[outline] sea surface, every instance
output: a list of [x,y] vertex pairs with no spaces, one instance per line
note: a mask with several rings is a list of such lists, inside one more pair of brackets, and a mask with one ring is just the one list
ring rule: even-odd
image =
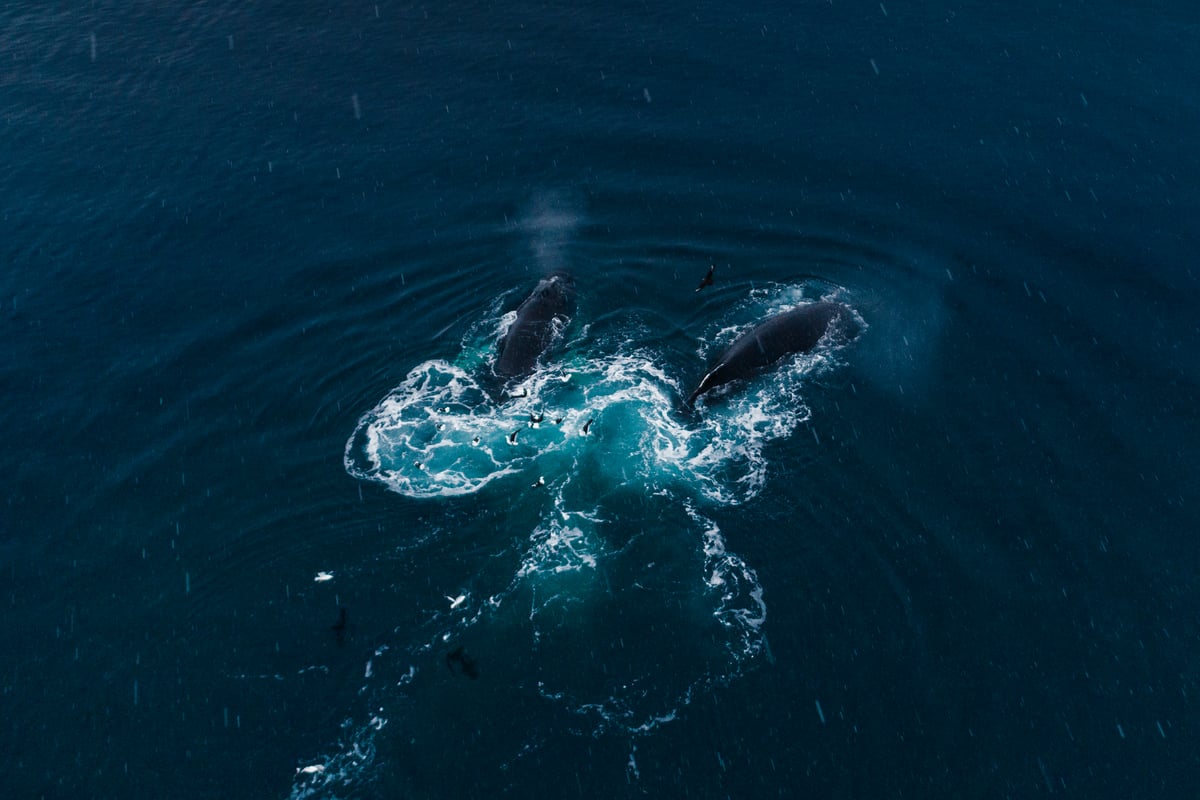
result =
[[[1200,9],[1192,2],[629,2],[8,1],[0,9],[0,789],[5,798],[1192,797],[1200,780],[1200,92]],[[736,335],[769,315],[823,299],[844,304],[854,329],[685,408],[682,400]],[[500,393],[488,378],[500,338],[540,279],[559,270],[575,276],[578,303],[534,374]]]

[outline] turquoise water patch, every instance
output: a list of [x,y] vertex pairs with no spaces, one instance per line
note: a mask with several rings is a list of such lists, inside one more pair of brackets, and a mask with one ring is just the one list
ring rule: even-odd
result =
[[[713,395],[721,400],[698,415],[680,412],[681,385],[660,366],[652,352],[634,349],[623,353],[573,354],[546,367],[495,401],[477,377],[480,373],[443,360],[428,361],[414,368],[402,383],[361,419],[345,450],[346,471],[410,497],[435,498],[474,493],[499,480],[520,478],[531,489],[582,477],[602,492],[608,487],[636,484],[650,490],[670,488],[720,504],[742,503],[759,493],[766,478],[765,445],[788,435],[810,415],[799,393],[803,377],[820,373],[836,363],[837,343],[782,361],[778,368],[743,385]],[[786,302],[790,292],[777,292],[758,303],[769,311]],[[467,347],[459,361],[477,365],[480,359],[478,347]],[[714,331],[714,341],[731,339],[736,327]]]
[[[770,654],[765,633],[767,594],[754,568],[730,550],[712,511],[745,503],[758,495],[768,480],[768,445],[789,435],[811,415],[801,395],[806,381],[836,366],[843,343],[830,337],[811,352],[783,360],[772,372],[713,393],[698,411],[685,411],[678,400],[686,391],[655,351],[625,339],[593,341],[587,328],[564,354],[500,396],[484,380],[493,343],[509,320],[494,312],[470,330],[455,361],[431,360],[414,367],[399,386],[361,418],[344,451],[347,472],[405,496],[430,502],[478,494],[515,528],[489,539],[492,554],[463,580],[470,588],[429,612],[428,623],[398,648],[403,662],[392,669],[395,688],[379,694],[389,703],[442,702],[444,674],[436,659],[462,642],[480,642],[481,661],[517,692],[564,715],[569,724],[593,735],[647,736],[672,721],[703,691],[731,682],[764,653]],[[713,326],[697,354],[706,360],[758,318],[813,299],[805,286],[778,285],[757,289],[735,312],[740,324]],[[381,704],[357,730],[353,748],[333,755],[296,783],[297,794],[362,779],[364,745],[387,723],[388,709]],[[493,667],[494,653],[522,653],[517,662]]]

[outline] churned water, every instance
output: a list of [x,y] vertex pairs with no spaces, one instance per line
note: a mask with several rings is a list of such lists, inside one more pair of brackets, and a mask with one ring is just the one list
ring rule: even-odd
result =
[[[1,10],[0,388],[5,482],[0,517],[0,760],[11,797],[877,797],[1188,797],[1199,779],[1200,605],[1197,266],[1200,14],[1188,3],[935,6],[870,2],[727,4],[233,3],[10,3]],[[763,373],[685,407],[683,401],[725,346],[763,317],[822,299],[844,304],[850,324]],[[499,393],[489,375],[498,341],[539,279],[556,270],[575,276],[578,303],[535,373]]]

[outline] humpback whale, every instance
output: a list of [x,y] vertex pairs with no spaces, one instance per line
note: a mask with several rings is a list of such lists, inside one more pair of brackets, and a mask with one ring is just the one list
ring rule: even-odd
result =
[[575,281],[569,274],[558,272],[543,278],[528,297],[517,307],[516,317],[499,342],[498,353],[493,369],[495,375],[506,384],[520,380],[532,374],[540,357],[550,347],[556,335],[567,323],[574,310],[575,292]]
[[717,387],[734,380],[747,378],[788,355],[812,350],[833,323],[849,315],[846,307],[838,303],[823,301],[799,306],[788,311],[769,317],[741,335],[720,355],[714,367],[707,372],[685,402],[690,409],[698,397]]

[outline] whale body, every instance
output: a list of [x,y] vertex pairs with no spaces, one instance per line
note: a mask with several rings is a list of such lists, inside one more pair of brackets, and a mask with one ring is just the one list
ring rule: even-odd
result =
[[804,305],[770,317],[739,336],[719,357],[715,366],[705,374],[687,400],[687,407],[692,407],[696,399],[707,392],[730,381],[748,378],[786,356],[811,350],[821,339],[832,324],[841,318],[849,316],[849,309],[838,303],[823,301]]
[[541,356],[550,346],[559,332],[567,325],[574,310],[575,292],[574,278],[567,273],[554,273],[541,280],[532,292],[518,307],[515,318],[499,342],[497,358],[493,367],[494,374],[506,384],[523,379],[533,373]]

